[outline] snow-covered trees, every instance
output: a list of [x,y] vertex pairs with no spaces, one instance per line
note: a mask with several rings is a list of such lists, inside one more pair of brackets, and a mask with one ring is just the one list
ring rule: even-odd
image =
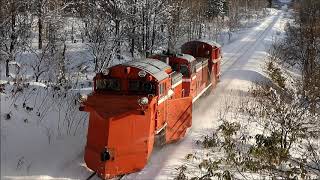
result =
[[227,1],[225,0],[208,0],[208,4],[207,13],[206,11],[207,16],[212,17],[216,17],[220,15],[220,16],[224,14],[225,13],[227,9],[226,10],[226,5]]
[[1,63],[5,63],[6,69],[5,69],[7,78],[9,75],[9,61],[15,61],[16,57],[18,53],[23,51],[26,44],[30,37],[31,29],[31,23],[30,17],[28,12],[29,8],[27,1],[17,0],[19,1],[11,0],[2,1],[0,9],[0,53]]
[[249,96],[243,97],[238,101],[236,100],[226,99],[225,106],[219,114],[219,127],[213,130],[201,139],[196,141],[197,145],[204,149],[191,154],[187,154],[185,158],[186,162],[185,164],[177,168],[177,174],[176,179],[209,179],[213,177],[217,177],[223,179],[257,179],[254,177],[261,177],[277,179],[317,179],[320,175],[320,149],[319,145],[320,129],[320,117],[319,113],[312,113],[311,106],[305,103],[304,97],[291,84],[292,79],[289,76],[287,81],[283,80],[283,77],[288,75],[285,72],[267,64],[266,70],[269,75],[270,81],[256,83],[249,92]]
[[[272,62],[268,62],[267,71],[272,83],[261,83],[251,91],[253,99],[248,101],[247,106],[240,108],[249,115],[250,122],[259,124],[263,128],[262,132],[255,135],[255,145],[250,148],[249,153],[249,164],[254,164],[254,169],[259,170],[266,170],[271,176],[288,178],[295,177],[300,177],[302,178],[320,176],[319,148],[317,145],[320,135],[319,112],[314,112],[311,104],[306,103],[304,96],[299,92],[299,81],[295,81],[286,73],[273,65],[271,67]],[[283,76],[287,76],[287,81]],[[293,85],[289,82],[295,82]]]
[[303,0],[299,1],[296,1],[295,22],[291,25],[287,25],[287,37],[282,41],[275,45],[274,49],[275,57],[278,57],[279,62],[285,63],[290,66],[299,67],[302,75],[302,85],[301,90],[303,95],[308,103],[312,106],[313,112],[319,111],[320,107],[320,61],[320,35],[319,31],[320,15],[319,11],[320,5],[320,1],[310,0]]
[[78,1],[74,0],[60,1],[62,0],[30,0],[22,1],[4,0],[1,7],[1,56],[4,61],[14,61],[17,52],[23,52],[27,49],[35,53],[38,48],[40,54],[44,50],[50,49],[52,60],[57,61],[56,71],[60,80],[64,73],[65,66],[64,57],[60,58],[62,54],[68,54],[68,44],[77,42],[79,38],[76,34],[81,34],[80,40],[87,46],[92,58],[88,58],[88,63],[93,59],[94,69],[98,71],[120,61],[149,55],[159,51],[169,50],[170,51],[177,51],[180,44],[187,40],[202,38],[209,38],[217,40],[217,36],[228,23],[233,32],[241,18],[247,18],[244,13],[261,11],[264,4],[257,0],[243,0],[239,1],[229,0],[203,0],[199,1],[181,0],[146,0],[142,1],[134,0],[92,0],[88,1],[82,0]]

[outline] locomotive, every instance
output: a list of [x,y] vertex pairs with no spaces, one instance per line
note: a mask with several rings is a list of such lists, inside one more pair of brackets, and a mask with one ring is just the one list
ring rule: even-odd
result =
[[147,58],[128,62],[111,67],[104,72],[96,74],[94,78],[94,86],[93,91],[81,105],[80,110],[90,113],[87,137],[84,158],[87,166],[103,179],[111,178],[141,170],[147,163],[155,144],[161,145],[177,141],[185,136],[187,129],[191,127],[192,123],[192,109],[193,105],[202,95],[211,91],[216,85],[220,77],[221,46],[215,42],[201,40],[187,42],[181,46],[181,54],[171,54],[167,53],[154,55]]

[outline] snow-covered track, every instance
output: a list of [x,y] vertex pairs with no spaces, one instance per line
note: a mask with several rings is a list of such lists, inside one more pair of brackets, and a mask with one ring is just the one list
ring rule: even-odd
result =
[[[255,48],[258,43],[266,37],[266,36],[274,26],[274,25],[278,20],[280,17],[281,12],[278,13],[278,14],[273,17],[271,24],[269,24],[267,28],[266,28],[261,32],[258,33],[255,38],[255,42],[253,44],[251,43],[246,43],[245,46],[241,47],[240,47],[234,52],[232,56],[227,58],[228,59],[224,59],[221,65],[222,69],[221,73],[222,75],[231,67],[235,64],[243,57],[252,49]],[[235,47],[234,49],[236,49]],[[240,57],[239,55],[240,53]]]

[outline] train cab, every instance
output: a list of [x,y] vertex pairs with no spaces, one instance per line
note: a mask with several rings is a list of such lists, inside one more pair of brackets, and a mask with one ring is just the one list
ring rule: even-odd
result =
[[192,76],[194,79],[193,70],[193,63],[196,59],[192,56],[187,54],[168,54],[165,53],[161,54],[153,55],[152,58],[157,59],[170,65],[175,72],[178,72],[182,74],[182,90],[181,95],[182,97],[186,97],[190,96],[190,84]]
[[199,41],[191,41],[184,44],[181,49],[182,53],[176,54],[168,54],[164,53],[160,55],[155,55],[151,57],[158,59],[169,64],[172,68],[174,70],[181,73],[183,76],[183,90],[182,88],[183,96],[185,97],[189,96],[193,98],[193,102],[197,101],[197,99],[205,93],[210,91],[217,83],[220,77],[221,46],[218,43],[198,40]]
[[197,59],[208,59],[208,66],[209,70],[211,73],[210,75],[212,79],[211,78],[211,82],[215,85],[217,80],[219,80],[221,74],[220,73],[221,60],[222,58],[221,45],[213,41],[201,40],[194,40],[196,41],[191,41],[186,43],[182,45],[181,50],[182,53],[188,54],[193,56]]

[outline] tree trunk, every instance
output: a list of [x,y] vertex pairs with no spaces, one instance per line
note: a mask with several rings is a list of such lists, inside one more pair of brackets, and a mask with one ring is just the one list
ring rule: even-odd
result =
[[59,75],[59,83],[61,84],[66,82],[66,75],[65,77],[66,70],[65,65],[65,61],[66,57],[65,59],[66,47],[66,42],[64,41],[63,47],[62,56],[60,60],[59,67],[60,74]]
[[131,46],[130,53],[131,51],[131,55],[134,59],[134,54],[135,44],[135,40],[134,36],[135,32],[135,28],[133,28],[132,32],[132,36],[133,36],[131,40]]
[[174,40],[175,34],[174,36],[175,29],[174,25],[170,24],[172,25],[169,25],[168,30],[169,30],[168,41],[168,53],[172,53],[174,49]]
[[[135,27],[136,23],[134,19],[132,21],[132,28],[133,26],[131,37],[132,35],[131,42],[131,47],[130,52],[132,57],[134,58],[135,42],[135,33],[136,29]],[[136,10],[137,0],[135,0],[134,3],[133,13],[131,14],[136,15],[137,9]]]
[[98,62],[97,58],[94,58],[95,67],[94,70],[96,73],[98,70]]
[[269,8],[273,7],[272,6],[272,0],[268,0],[269,4]]
[[14,10],[12,10],[11,15],[11,35],[10,40],[11,38],[10,49],[10,54],[12,54],[14,50],[15,46],[14,48],[16,41],[16,34],[15,29],[16,17],[14,13],[15,13]]
[[42,14],[42,0],[38,0],[38,49],[42,49],[42,33],[43,29]]
[[116,55],[118,60],[120,60],[121,56],[120,57],[121,52],[120,47],[121,47],[120,36],[120,20],[117,19],[117,16],[115,21],[116,27],[115,26],[116,30],[116,33],[115,31],[116,35],[116,54],[118,55]]
[[6,77],[9,77],[9,59],[7,59],[6,62]]
[[146,10],[145,6],[142,11],[142,51],[145,51],[145,33],[146,35],[145,30],[145,8]]
[[71,39],[72,43],[75,43],[74,34],[74,27],[72,22],[71,33]]
[[155,38],[156,35],[155,28],[156,30],[155,25],[156,22],[154,21],[156,20],[156,16],[157,12],[154,13],[153,23],[152,32],[151,47],[151,52],[150,52],[152,55],[155,41],[156,36]]
[[16,9],[15,5],[16,7],[14,0],[11,5],[12,5],[11,8],[11,33],[10,40],[11,38],[10,46],[10,50],[9,48],[10,53],[10,57],[6,60],[6,77],[9,77],[9,62],[13,60],[14,60],[14,51],[17,38],[15,30],[16,18]]
[[37,74],[36,76],[35,79],[36,77],[35,81],[38,82],[39,82],[39,76]]

